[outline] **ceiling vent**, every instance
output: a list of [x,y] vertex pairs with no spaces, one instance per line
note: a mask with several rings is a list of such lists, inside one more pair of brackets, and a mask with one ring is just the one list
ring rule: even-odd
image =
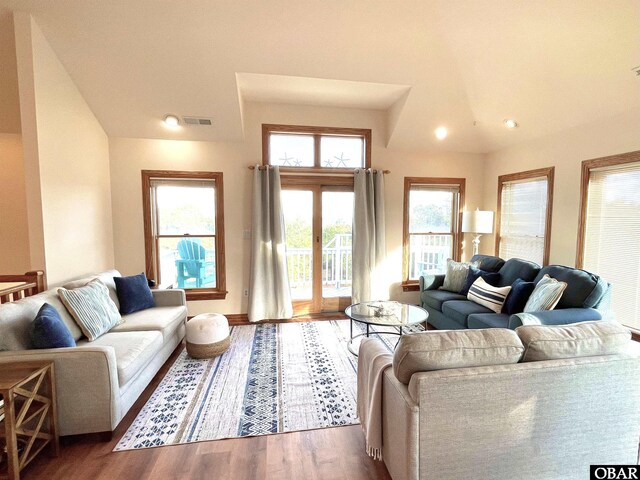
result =
[[184,116],[183,119],[183,123],[186,125],[195,125],[208,126],[212,126],[212,119],[210,118],[192,117]]

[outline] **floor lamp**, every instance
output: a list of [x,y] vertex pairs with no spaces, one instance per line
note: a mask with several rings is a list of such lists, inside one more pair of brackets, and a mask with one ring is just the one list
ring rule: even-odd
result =
[[480,236],[483,234],[489,234],[493,233],[493,223],[494,211],[481,211],[477,208],[476,211],[468,212],[463,212],[462,219],[462,233],[471,233],[475,234],[473,241],[473,254],[477,256],[480,242]]

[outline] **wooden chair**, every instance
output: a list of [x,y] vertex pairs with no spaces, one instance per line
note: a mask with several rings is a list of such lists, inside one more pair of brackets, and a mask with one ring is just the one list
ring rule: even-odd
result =
[[195,287],[200,288],[205,287],[215,281],[215,261],[208,259],[207,251],[198,241],[189,239],[183,239],[178,242],[177,248],[180,258],[175,260],[176,263],[178,288],[185,288],[187,281],[191,279],[195,280]]

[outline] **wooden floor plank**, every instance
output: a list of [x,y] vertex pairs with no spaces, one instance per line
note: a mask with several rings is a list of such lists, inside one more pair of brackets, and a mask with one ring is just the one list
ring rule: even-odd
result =
[[45,454],[38,456],[22,473],[22,480],[48,479],[55,480],[149,480],[168,479],[211,480],[392,480],[383,464],[366,456],[363,435],[359,425],[355,425],[298,432],[202,442],[119,452],[112,451],[119,440],[153,392],[181,351],[179,346],[161,369],[114,432],[111,440],[106,441],[99,435],[85,435],[62,438],[59,458],[50,458]]

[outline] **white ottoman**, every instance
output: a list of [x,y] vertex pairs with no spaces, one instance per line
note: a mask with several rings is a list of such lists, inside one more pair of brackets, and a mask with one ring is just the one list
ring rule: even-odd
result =
[[230,347],[230,333],[227,318],[223,315],[215,313],[207,313],[198,315],[186,322],[186,348],[189,355],[194,358],[212,358],[222,354]]

